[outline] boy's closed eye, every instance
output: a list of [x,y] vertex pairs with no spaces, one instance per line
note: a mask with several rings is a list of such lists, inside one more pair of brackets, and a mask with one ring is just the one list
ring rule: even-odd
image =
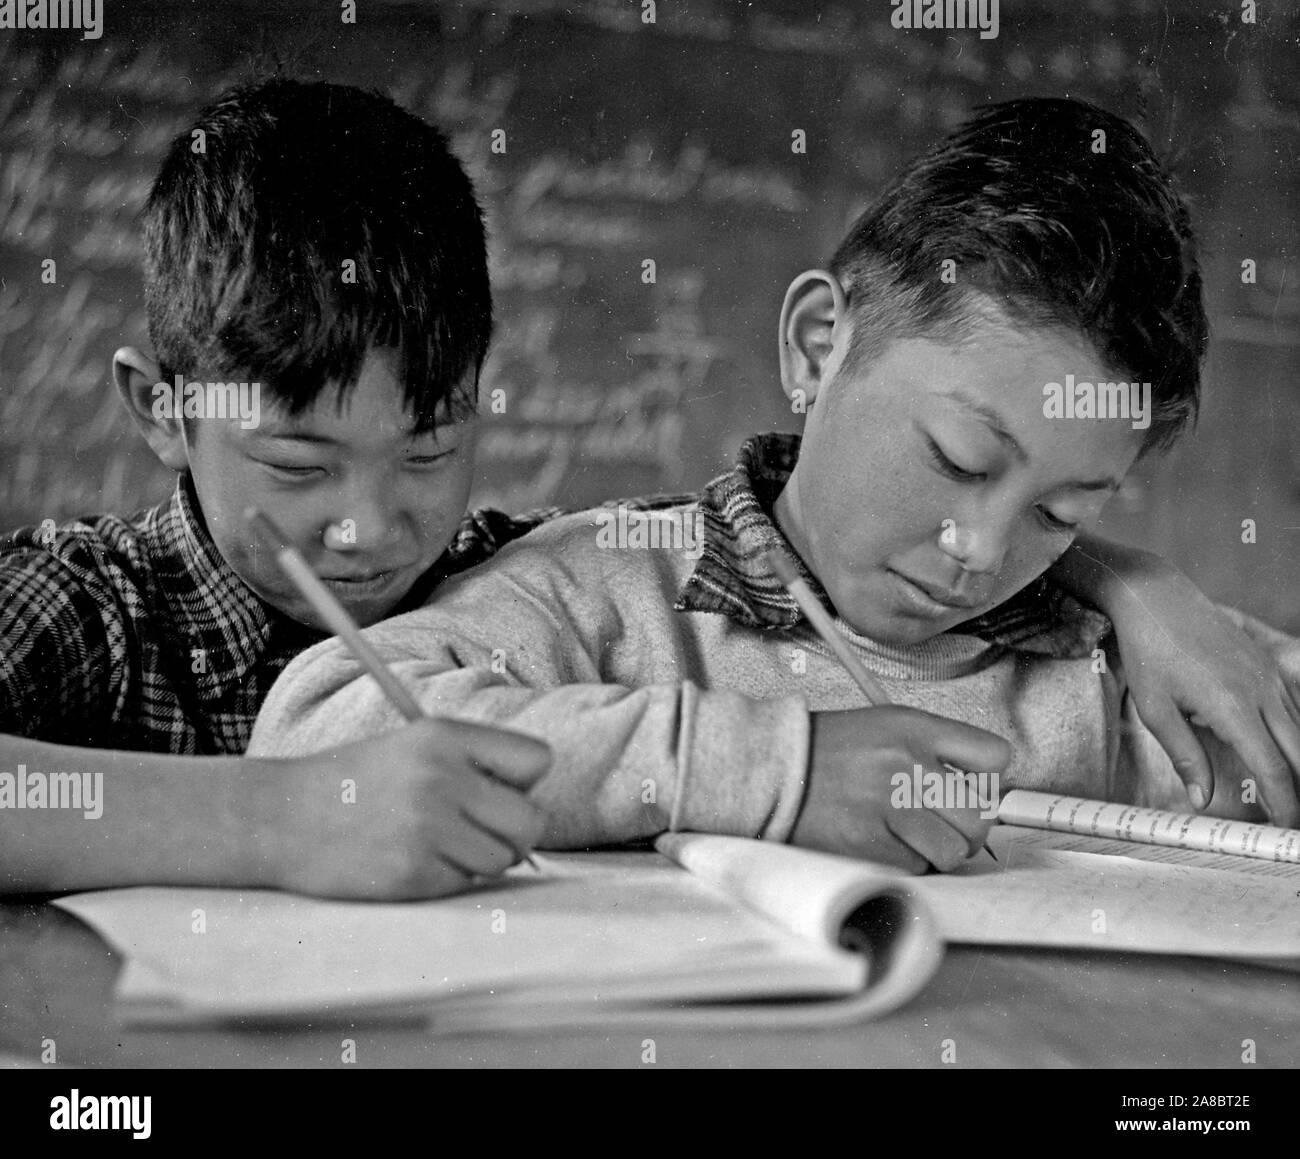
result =
[[[307,478],[319,474],[327,474],[333,469],[331,464],[307,464],[278,462],[263,458],[253,457],[253,461],[277,473],[296,478]],[[434,455],[407,456],[404,461],[406,466],[417,470],[433,468],[457,453],[453,450]]]
[[[941,474],[959,483],[979,483],[988,479],[994,472],[993,468],[974,469],[970,466],[961,466],[959,458],[973,465],[973,460],[959,452],[948,453],[934,436],[923,432],[924,438],[931,462]],[[1036,506],[1040,517],[1049,530],[1069,534],[1077,532],[1084,521],[1083,517],[1075,518],[1061,515],[1041,504]]]
[[[305,442],[310,442],[314,451],[317,440],[288,439],[272,440],[268,448],[248,455],[250,459],[276,476],[297,479],[305,479],[329,474],[338,468],[338,460],[333,457],[322,460],[319,452],[309,454],[295,453],[295,448]],[[413,448],[403,458],[403,466],[418,471],[432,470],[455,456],[460,448],[456,445],[438,450],[427,447]]]

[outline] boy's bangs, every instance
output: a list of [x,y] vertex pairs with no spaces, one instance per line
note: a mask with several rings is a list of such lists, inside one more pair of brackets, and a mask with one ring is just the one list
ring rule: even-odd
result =
[[230,91],[199,115],[208,147],[200,157],[191,150],[189,133],[177,136],[154,184],[145,214],[146,295],[151,335],[161,366],[189,377],[203,372],[255,381],[291,415],[308,410],[322,393],[337,393],[341,409],[372,349],[391,347],[406,406],[419,432],[466,417],[476,406],[477,378],[491,338],[492,310],[482,217],[471,182],[440,132],[384,97],[346,86],[274,79]]
[[440,424],[461,422],[476,413],[478,368],[473,352],[475,341],[472,320],[454,303],[440,310],[420,285],[369,286],[362,293],[322,292],[330,281],[307,278],[290,288],[304,291],[295,299],[283,294],[267,300],[224,304],[225,322],[217,327],[213,364],[240,368],[240,374],[264,383],[268,393],[293,417],[311,408],[321,396],[323,383],[334,383],[337,408],[342,411],[371,349],[388,349],[396,353],[394,371],[402,385],[404,402],[418,433],[434,432]]

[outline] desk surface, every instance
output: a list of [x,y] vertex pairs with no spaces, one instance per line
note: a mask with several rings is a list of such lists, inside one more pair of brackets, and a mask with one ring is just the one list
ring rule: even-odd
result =
[[642,1066],[643,1039],[653,1038],[656,1066],[715,1067],[941,1066],[945,1040],[952,1040],[957,1066],[1242,1067],[1243,1041],[1252,1039],[1259,1067],[1300,1066],[1300,974],[1187,958],[952,947],[929,988],[906,1008],[880,1021],[833,1029],[763,1031],[657,1030],[650,1018],[642,1030],[528,1033],[471,1037],[438,1037],[419,1027],[234,1031],[125,1031],[112,1021],[111,986],[122,961],[94,932],[70,915],[43,904],[0,904],[0,1051],[37,1062],[43,1040],[54,1039],[59,1064],[88,1066],[247,1067],[339,1067],[343,1037],[355,1040],[356,1066],[473,1067]]

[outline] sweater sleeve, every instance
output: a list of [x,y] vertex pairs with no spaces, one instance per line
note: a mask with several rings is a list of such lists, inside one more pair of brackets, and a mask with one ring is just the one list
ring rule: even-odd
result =
[[[642,569],[622,583],[577,582],[558,553],[518,544],[484,567],[444,588],[434,604],[367,629],[366,636],[427,714],[496,724],[539,737],[552,746],[553,769],[530,795],[549,815],[543,848],[579,848],[648,838],[669,830],[692,830],[787,841],[802,802],[811,722],[802,696],[757,700],[732,691],[705,689],[689,680],[613,681],[608,656],[658,615],[661,637],[667,631],[672,602],[647,589]],[[273,687],[254,730],[249,755],[298,755],[402,726],[400,716],[339,640],[329,640],[294,659]],[[640,615],[635,630],[626,621]]]

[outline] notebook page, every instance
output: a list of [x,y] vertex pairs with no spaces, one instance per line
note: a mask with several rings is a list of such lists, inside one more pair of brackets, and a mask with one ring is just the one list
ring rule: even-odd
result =
[[1269,961],[1279,965],[1300,965],[1300,904],[1296,897],[1300,881],[1293,872],[1272,876],[1222,872],[1200,866],[1058,848],[1059,841],[1078,842],[1078,837],[999,824],[989,836],[999,862],[980,856],[953,874],[919,877],[913,885],[934,911],[943,937],[955,942],[1169,953]]
[[1170,865],[1181,865],[1255,877],[1268,877],[1295,881],[1300,890],[1300,863],[1278,862],[1226,854],[1209,853],[1198,850],[1120,840],[1111,840],[1066,832],[1026,829],[1022,840],[1029,841],[1029,833],[1037,833],[1033,843],[1042,848],[1115,856]]
[[846,994],[865,985],[866,964],[861,956],[819,946],[781,930],[655,854],[539,855],[540,874],[523,865],[512,872],[508,883],[428,902],[394,903],[337,902],[277,892],[166,888],[119,889],[75,895],[55,903],[90,924],[133,964],[119,979],[121,999],[146,1011],[185,1008],[196,1014],[245,1016],[265,1019],[333,1011],[350,1011],[545,990],[565,1001],[592,1003],[652,1000],[658,996],[740,998],[769,994]]

